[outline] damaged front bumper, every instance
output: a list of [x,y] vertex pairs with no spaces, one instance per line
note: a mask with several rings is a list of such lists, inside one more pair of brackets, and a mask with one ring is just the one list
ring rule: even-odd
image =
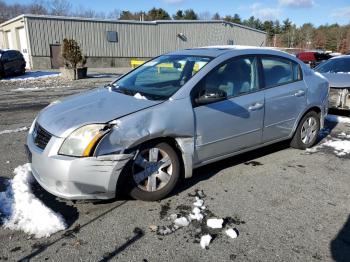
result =
[[350,108],[350,90],[347,88],[332,88],[331,86],[329,96],[329,107],[332,108],[342,109],[349,110]]
[[132,154],[117,154],[92,157],[81,157],[81,158],[65,156],[57,154],[58,150],[64,139],[53,136],[43,151],[35,145],[31,133],[29,133],[27,139],[27,146],[31,156],[32,171],[33,175],[39,184],[46,190],[54,195],[67,199],[109,199],[115,197],[117,181],[122,170],[125,165],[133,156]]

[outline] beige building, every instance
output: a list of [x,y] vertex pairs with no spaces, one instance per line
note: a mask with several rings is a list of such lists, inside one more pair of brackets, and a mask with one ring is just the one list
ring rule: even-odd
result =
[[241,45],[265,46],[266,36],[265,32],[237,24],[213,20],[207,21],[197,20],[193,21],[179,20],[143,21],[134,21],[108,20],[52,16],[30,15],[22,15],[0,24],[0,49],[7,48],[20,50],[23,54],[29,68],[58,68],[62,63],[60,56],[60,47],[64,38],[72,38],[78,42],[88,59],[87,65],[91,67],[107,67],[130,66],[130,60],[134,58],[148,59],[167,52],[199,46],[236,44]]

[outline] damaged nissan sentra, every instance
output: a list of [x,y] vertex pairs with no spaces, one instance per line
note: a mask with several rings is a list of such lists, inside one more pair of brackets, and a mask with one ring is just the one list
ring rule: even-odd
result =
[[108,199],[123,191],[138,199],[151,201],[163,198],[174,189],[181,177],[190,178],[194,168],[282,140],[290,140],[291,147],[305,149],[314,145],[327,112],[329,85],[326,79],[313,71],[289,54],[268,49],[233,46],[222,46],[190,49],[166,54],[149,61],[108,85],[53,103],[41,111],[31,126],[27,139],[27,149],[32,165],[33,176],[43,188],[57,196],[69,199]]

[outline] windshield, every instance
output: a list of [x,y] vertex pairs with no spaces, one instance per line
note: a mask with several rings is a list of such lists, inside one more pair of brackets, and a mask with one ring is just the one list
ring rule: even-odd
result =
[[113,87],[113,91],[120,92],[126,94],[153,100],[164,100],[169,98],[177,91],[193,76],[207,64],[212,59],[207,57],[183,55],[165,55],[156,58],[142,65],[132,72],[118,80],[111,85]]
[[317,68],[316,66],[315,70],[321,73],[350,73],[350,58],[335,58],[337,59],[332,59],[327,61],[327,62],[320,64]]

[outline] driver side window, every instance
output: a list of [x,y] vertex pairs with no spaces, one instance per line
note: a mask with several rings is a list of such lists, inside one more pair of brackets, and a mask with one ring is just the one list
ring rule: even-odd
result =
[[233,97],[248,93],[253,92],[259,89],[259,80],[257,66],[257,57],[240,57],[228,61],[215,68],[203,79],[202,86],[202,90],[205,90],[205,92],[224,91],[227,95],[228,98]]

